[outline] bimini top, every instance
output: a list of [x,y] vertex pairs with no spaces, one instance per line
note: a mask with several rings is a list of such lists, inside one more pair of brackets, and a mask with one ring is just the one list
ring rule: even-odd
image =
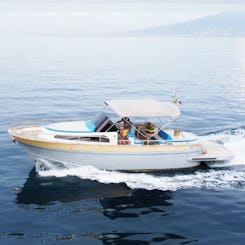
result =
[[180,116],[180,111],[177,105],[173,103],[169,102],[165,102],[149,99],[137,99],[135,100],[113,100],[105,101],[105,104],[109,106],[115,113],[121,117],[168,117],[175,118],[179,116]]

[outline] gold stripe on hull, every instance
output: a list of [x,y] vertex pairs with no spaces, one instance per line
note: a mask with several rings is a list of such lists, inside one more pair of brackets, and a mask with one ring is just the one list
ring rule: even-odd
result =
[[13,136],[18,142],[37,147],[52,149],[68,150],[79,151],[102,152],[122,152],[128,153],[132,152],[132,153],[136,152],[138,153],[143,152],[141,153],[148,152],[160,152],[167,151],[165,152],[178,151],[183,151],[191,149],[200,149],[200,145],[199,144],[195,144],[189,145],[191,144],[179,145],[139,145],[141,146],[135,145],[90,145],[78,143],[72,143],[56,142],[36,140],[23,138],[15,135],[16,136]]

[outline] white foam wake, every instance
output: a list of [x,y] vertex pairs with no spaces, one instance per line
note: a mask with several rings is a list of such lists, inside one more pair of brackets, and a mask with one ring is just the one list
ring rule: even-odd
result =
[[239,129],[226,130],[214,133],[208,134],[200,137],[203,139],[214,141],[224,144],[228,143],[235,142],[241,139],[245,139],[245,129],[243,128],[237,128]]
[[[36,165],[36,170],[40,176],[45,177],[53,176],[57,177],[76,176],[82,179],[86,179],[95,180],[101,183],[107,184],[112,183],[116,184],[121,183],[125,183],[129,188],[136,189],[138,188],[150,190],[156,189],[161,190],[172,190],[192,188],[201,188],[219,190],[245,190],[245,185],[244,181],[245,177],[245,168],[237,168],[233,167],[228,169],[221,169],[217,170],[213,169],[209,170],[199,170],[193,173],[187,173],[179,172],[171,176],[166,174],[158,175],[142,173],[125,173],[113,171],[100,170],[92,166],[72,167],[66,167],[56,166],[51,163],[45,161],[41,161]],[[235,157],[231,164],[236,165],[245,165],[245,156],[244,152],[245,146],[245,129],[240,129],[235,131],[226,131],[212,134],[202,137],[204,138],[222,143],[234,153]]]
[[244,153],[245,145],[245,129],[241,128],[239,129],[228,130],[203,136],[200,138],[204,139],[217,142],[222,144],[227,148],[232,151],[234,155],[234,159],[228,164],[226,166],[231,165],[229,166],[236,165],[245,165],[245,151]]
[[59,169],[41,170],[38,171],[38,174],[43,177],[53,176],[57,177],[76,176],[82,179],[86,179],[95,180],[101,183],[105,183],[107,184],[112,183],[116,184],[121,183],[125,183],[129,187],[133,189],[138,189],[138,188],[150,190],[156,189],[161,190],[173,190],[191,188],[202,188],[220,190],[227,190],[234,189],[245,190],[245,186],[244,182],[245,176],[245,171],[229,170],[210,170],[206,171],[200,170],[194,173],[190,174],[183,174],[179,173],[172,176],[157,176],[152,174],[138,173],[125,173],[113,171],[100,170],[92,166],[83,166],[83,167]]

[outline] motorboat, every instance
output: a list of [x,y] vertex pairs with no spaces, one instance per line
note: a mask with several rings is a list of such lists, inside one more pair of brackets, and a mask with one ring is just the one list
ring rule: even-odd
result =
[[58,163],[67,166],[78,166],[91,165],[99,169],[143,172],[146,171],[158,171],[168,169],[178,169],[196,167],[204,162],[211,166],[212,164],[223,163],[231,160],[233,156],[232,152],[221,145],[214,142],[200,140],[196,134],[189,132],[185,132],[175,125],[176,119],[181,115],[179,106],[175,103],[149,99],[127,99],[125,100],[111,100],[105,101],[105,107],[95,115],[92,119],[84,120],[31,120],[15,123],[8,131],[14,141],[22,145],[36,162],[43,160],[54,163]]

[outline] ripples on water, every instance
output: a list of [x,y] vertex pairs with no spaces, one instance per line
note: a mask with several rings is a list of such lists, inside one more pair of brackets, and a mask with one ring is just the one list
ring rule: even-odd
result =
[[[20,38],[17,45],[13,38],[2,38],[0,42],[2,59],[0,72],[1,92],[1,103],[0,108],[3,116],[0,121],[1,151],[1,186],[0,195],[1,207],[0,244],[35,244],[39,243],[58,244],[62,242],[68,244],[124,244],[244,244],[245,239],[244,226],[244,189],[245,165],[244,152],[244,99],[244,77],[245,73],[243,60],[245,43],[243,38],[110,38]],[[221,143],[233,151],[235,157],[228,167],[211,169],[205,168],[157,173],[125,173],[99,170],[91,166],[76,168],[58,167],[42,160],[34,169],[32,161],[20,147],[10,142],[6,130],[15,121],[33,118],[49,117],[90,117],[101,108],[103,100],[123,97],[136,98],[144,97],[170,100],[172,92],[177,88],[184,103],[181,109],[183,116],[179,122],[180,126],[198,134],[203,138]]]

